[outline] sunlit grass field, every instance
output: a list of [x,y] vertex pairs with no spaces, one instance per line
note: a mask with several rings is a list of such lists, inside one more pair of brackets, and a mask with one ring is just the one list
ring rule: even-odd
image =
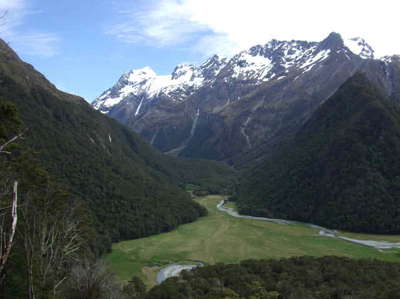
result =
[[[319,230],[300,225],[286,225],[256,220],[235,218],[217,210],[216,205],[224,197],[218,196],[210,196],[195,199],[209,210],[209,215],[189,224],[183,225],[171,232],[144,238],[117,243],[113,245],[113,250],[106,258],[112,270],[120,280],[128,280],[135,275],[141,277],[148,286],[154,285],[157,272],[164,265],[172,263],[189,263],[193,261],[201,261],[207,264],[221,263],[235,263],[245,259],[277,258],[304,255],[320,256],[327,255],[337,255],[358,258],[375,258],[388,261],[400,261],[400,251],[395,249],[382,251],[372,248],[318,235]],[[383,236],[356,234],[349,233],[344,235],[355,238],[362,239],[396,241],[400,242],[400,236]]]

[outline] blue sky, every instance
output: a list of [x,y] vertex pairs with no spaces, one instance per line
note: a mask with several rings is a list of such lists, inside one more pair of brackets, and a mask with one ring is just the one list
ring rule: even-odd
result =
[[[198,61],[199,55],[181,48],[151,46],[141,43],[130,43],[119,40],[115,35],[106,32],[120,20],[119,7],[111,1],[100,0],[94,1],[70,0],[66,1],[54,0],[33,0],[31,1],[21,1],[21,11],[15,11],[22,17],[21,23],[13,28],[13,35],[4,37],[23,59],[32,64],[60,89],[82,96],[89,101],[93,99],[106,89],[115,83],[122,73],[134,68],[150,65],[159,73],[171,73],[171,67],[181,61]],[[3,22],[10,22],[12,12],[10,9]]]
[[215,53],[228,56],[240,50],[259,43],[265,43],[272,38],[292,39],[321,40],[334,30],[347,37],[363,36],[375,49],[379,55],[400,53],[400,40],[397,33],[398,26],[397,13],[400,7],[397,1],[388,0],[374,1],[349,1],[341,0],[325,2],[323,6],[320,0],[286,1],[252,0],[101,0],[94,1],[76,0],[0,0],[0,11],[8,11],[0,24],[0,37],[6,40],[24,60],[32,64],[60,89],[79,95],[90,101],[115,83],[122,73],[135,68],[149,66],[160,74],[170,73],[176,64],[183,62],[199,63],[208,56]]

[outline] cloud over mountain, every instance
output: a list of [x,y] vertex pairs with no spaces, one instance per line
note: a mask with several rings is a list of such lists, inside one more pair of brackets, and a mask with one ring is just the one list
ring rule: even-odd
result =
[[189,45],[196,51],[200,51],[206,54],[215,53],[229,55],[252,45],[262,43],[272,38],[287,39],[293,39],[304,38],[312,40],[319,40],[332,31],[342,32],[346,36],[368,36],[380,55],[389,54],[394,54],[400,46],[400,42],[390,37],[396,36],[396,11],[394,1],[384,0],[377,5],[376,1],[358,2],[347,2],[340,0],[322,5],[320,1],[314,0],[295,1],[291,0],[285,2],[256,0],[239,1],[222,0],[218,1],[206,0],[201,1],[191,0],[161,0],[144,2],[135,1],[135,5],[119,8],[121,18],[106,32],[115,36],[122,41],[132,43],[144,42],[161,47],[175,45]]

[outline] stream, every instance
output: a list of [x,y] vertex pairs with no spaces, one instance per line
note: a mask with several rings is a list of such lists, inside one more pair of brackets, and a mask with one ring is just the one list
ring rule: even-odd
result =
[[202,267],[204,263],[201,263],[197,264],[187,265],[173,264],[169,265],[163,268],[158,272],[157,277],[156,279],[158,284],[162,283],[165,280],[171,277],[175,277],[180,275],[179,274],[184,270],[191,270],[198,267]]
[[375,248],[380,250],[385,249],[400,248],[400,242],[377,241],[369,240],[364,240],[356,239],[340,236],[336,230],[329,229],[313,224],[287,220],[261,217],[257,217],[245,215],[241,215],[232,208],[226,208],[224,205],[226,201],[222,200],[217,206],[217,209],[228,214],[233,217],[266,221],[272,222],[280,224],[288,224],[286,225],[295,224],[301,224],[315,229],[319,229],[319,236],[329,237],[338,239],[366,246]]
[[[400,248],[400,242],[377,241],[369,240],[363,240],[351,238],[340,236],[338,231],[329,229],[313,224],[287,220],[283,219],[279,219],[262,217],[258,217],[246,215],[242,215],[237,212],[232,208],[228,208],[224,206],[226,201],[222,200],[217,206],[218,210],[227,214],[233,217],[249,219],[272,222],[274,223],[288,225],[294,224],[298,225],[301,224],[319,230],[319,234],[316,236],[328,237],[338,239],[357,244],[374,248],[380,250],[398,248]],[[186,265],[180,264],[172,264],[165,267],[160,270],[157,275],[157,283],[161,283],[168,278],[178,276],[184,270],[191,270],[195,268],[203,266],[202,262],[197,264]]]

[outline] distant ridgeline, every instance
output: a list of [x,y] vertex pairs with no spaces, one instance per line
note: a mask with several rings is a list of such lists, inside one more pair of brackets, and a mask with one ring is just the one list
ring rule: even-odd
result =
[[363,74],[357,74],[351,78],[329,99],[325,102],[299,130],[288,144],[284,145],[259,166],[248,171],[240,185],[238,195],[238,204],[240,213],[296,220],[318,224],[326,227],[367,233],[400,233],[400,109],[398,103],[384,97]]
[[216,162],[191,161],[165,156],[154,150],[134,133],[110,118],[93,109],[81,98],[59,91],[31,66],[23,62],[4,42],[0,40],[0,101],[9,101],[15,104],[26,128],[25,141],[31,148],[38,152],[42,164],[58,183],[62,183],[75,199],[87,202],[90,210],[95,217],[95,226],[99,233],[98,251],[101,252],[110,247],[110,241],[137,238],[170,230],[183,223],[193,221],[198,217],[206,214],[206,210],[190,199],[189,194],[177,185],[195,184],[211,192],[221,192],[228,186],[233,173],[230,168]]

